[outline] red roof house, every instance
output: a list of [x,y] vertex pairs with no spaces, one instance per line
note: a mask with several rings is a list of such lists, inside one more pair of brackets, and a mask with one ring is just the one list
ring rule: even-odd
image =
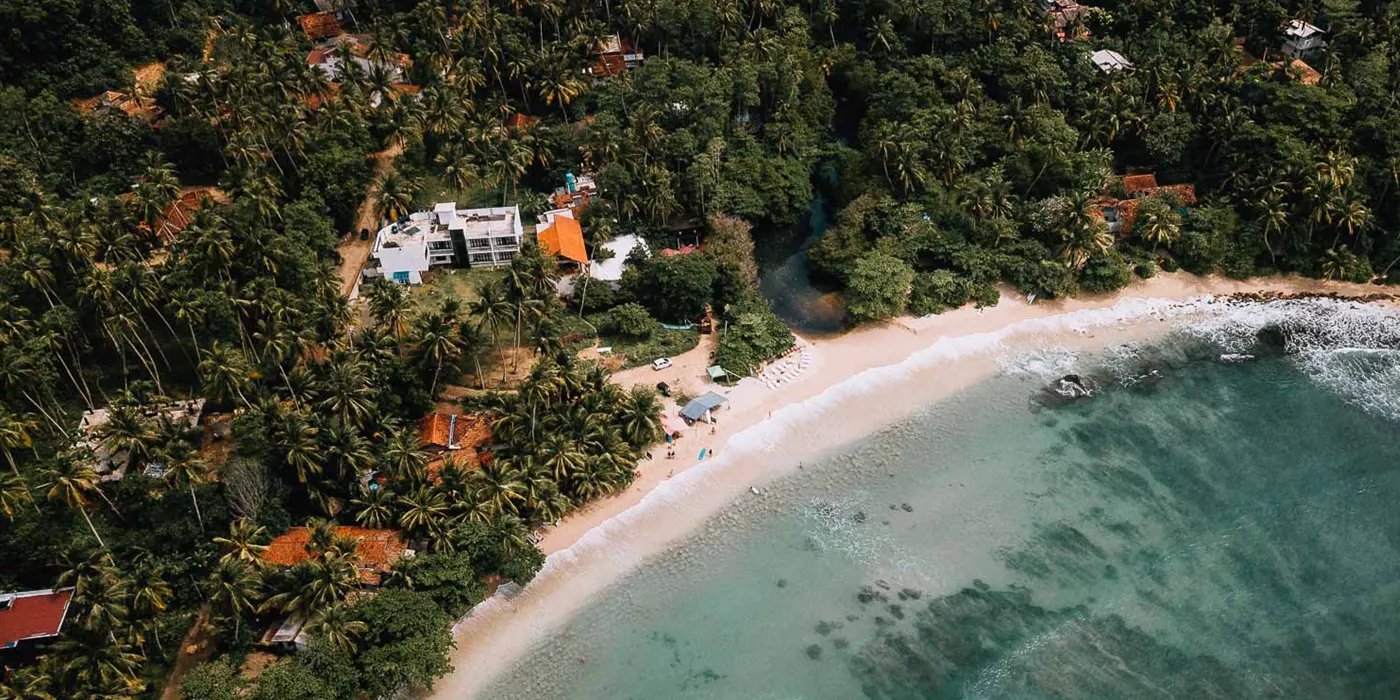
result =
[[1145,174],[1141,175],[1125,175],[1122,179],[1125,192],[1130,196],[1137,196],[1149,191],[1156,189],[1158,185],[1154,174]]
[[0,648],[13,648],[23,641],[50,638],[58,635],[65,620],[74,589],[70,587],[56,590],[42,590],[0,595]]
[[436,455],[426,467],[429,479],[435,480],[438,472],[449,458],[462,468],[477,468],[490,457],[489,447],[492,436],[489,420],[483,415],[465,415],[434,412],[421,419],[418,424],[420,439],[424,449]]
[[[362,584],[374,586],[379,584],[382,576],[400,559],[407,555],[409,550],[400,533],[394,530],[373,529],[350,526],[335,526],[334,531],[335,537],[352,539],[357,542],[356,555],[358,560],[356,564]],[[305,527],[294,527],[273,540],[262,554],[262,559],[271,565],[290,566],[312,559],[313,553],[311,545],[313,528]]]
[[541,252],[547,255],[560,257],[565,260],[583,264],[588,263],[588,258],[581,227],[578,221],[561,213],[552,217],[549,225],[537,231],[537,239]]
[[335,12],[325,11],[299,16],[297,21],[308,40],[315,42],[328,38],[339,36],[345,33],[338,20]]

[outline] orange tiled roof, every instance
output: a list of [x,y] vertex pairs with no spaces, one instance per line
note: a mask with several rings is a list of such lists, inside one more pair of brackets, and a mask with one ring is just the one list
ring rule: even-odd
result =
[[[399,532],[394,530],[372,529],[350,526],[336,526],[333,531],[337,537],[354,539],[357,543],[356,554],[358,558],[357,567],[362,582],[376,585],[379,581],[379,575],[385,572],[407,552],[407,546]],[[289,566],[311,559],[310,547],[312,527],[295,527],[273,540],[262,554],[262,559],[267,563],[282,566]]]
[[418,425],[420,440],[425,447],[436,448],[443,450],[462,450],[473,451],[489,442],[491,435],[489,423],[485,416],[460,414],[456,415],[442,412],[433,412],[419,420]]
[[1126,175],[1122,178],[1124,189],[1129,195],[1142,191],[1154,189],[1158,186],[1155,178],[1155,174],[1147,174],[1143,175]]
[[205,187],[193,187],[184,191],[179,198],[168,205],[157,222],[155,228],[157,235],[164,239],[168,239],[182,231],[190,225],[193,213],[199,210],[206,198],[217,199],[218,195],[213,188]]
[[531,116],[518,113],[513,113],[506,118],[504,126],[509,129],[526,129],[537,123],[538,119]]
[[537,238],[541,251],[548,255],[555,255],[580,263],[587,263],[588,259],[580,225],[577,220],[567,216],[556,216],[551,225],[537,232]]
[[339,83],[328,83],[328,89],[323,97],[321,94],[313,92],[304,96],[304,102],[309,109],[315,110],[320,108],[327,102],[334,101],[338,96],[341,87]]
[[1194,185],[1190,184],[1181,184],[1177,185],[1158,186],[1149,194],[1154,195],[1166,193],[1171,193],[1175,195],[1181,204],[1185,206],[1194,205],[1197,201]]
[[318,12],[310,14],[299,16],[297,21],[308,40],[315,42],[327,38],[339,36],[345,33],[334,12]]

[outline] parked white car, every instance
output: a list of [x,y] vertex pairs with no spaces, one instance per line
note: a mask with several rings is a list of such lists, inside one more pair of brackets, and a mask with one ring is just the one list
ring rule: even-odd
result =
[[651,363],[654,370],[659,371],[669,368],[672,364],[669,358],[658,358]]

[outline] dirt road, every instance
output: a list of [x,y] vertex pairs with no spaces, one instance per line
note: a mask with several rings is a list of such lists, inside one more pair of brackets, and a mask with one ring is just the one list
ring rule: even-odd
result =
[[[343,260],[339,270],[342,294],[348,296],[352,293],[367,261],[374,242],[373,235],[380,228],[377,210],[377,198],[379,182],[392,170],[394,161],[402,152],[401,145],[396,144],[383,151],[369,155],[374,161],[372,180],[360,209],[357,222],[350,235],[337,248]],[[371,233],[369,240],[361,241],[358,232],[363,229],[368,229]]]

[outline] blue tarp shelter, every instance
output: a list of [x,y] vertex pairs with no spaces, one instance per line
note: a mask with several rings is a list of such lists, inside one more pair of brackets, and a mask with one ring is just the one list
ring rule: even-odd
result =
[[711,391],[693,400],[680,410],[680,414],[689,424],[703,419],[709,422],[709,414],[711,410],[728,401],[724,397]]

